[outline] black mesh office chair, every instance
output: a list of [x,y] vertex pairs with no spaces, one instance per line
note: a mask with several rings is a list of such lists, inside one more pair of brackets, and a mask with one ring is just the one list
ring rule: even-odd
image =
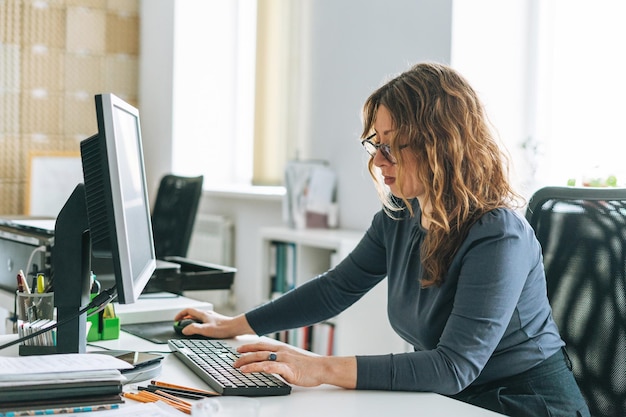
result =
[[626,188],[608,188],[546,187],[537,191],[530,199],[526,214],[542,246],[547,280],[548,295],[553,310],[553,314],[573,363],[575,376],[590,408],[591,414],[596,417],[626,417]]
[[152,212],[152,221],[154,242],[157,259],[173,256],[186,257],[202,192],[203,176],[191,177],[185,177],[167,174],[161,180],[156,199]]

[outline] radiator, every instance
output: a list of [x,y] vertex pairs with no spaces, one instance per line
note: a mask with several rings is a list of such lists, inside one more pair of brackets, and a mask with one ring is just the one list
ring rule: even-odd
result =
[[195,222],[187,255],[190,259],[213,263],[228,266],[233,266],[234,226],[232,220],[225,216],[198,213]]

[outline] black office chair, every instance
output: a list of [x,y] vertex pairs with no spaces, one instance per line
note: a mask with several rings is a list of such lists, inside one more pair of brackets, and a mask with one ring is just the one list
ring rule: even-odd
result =
[[526,215],[542,246],[546,273],[548,294],[555,319],[574,367],[574,373],[582,392],[588,403],[592,415],[596,417],[626,417],[626,188],[599,188],[547,187],[539,190],[530,199]]
[[203,176],[191,177],[185,177],[169,174],[164,176],[161,180],[152,214],[153,235],[157,259],[164,259],[171,256],[185,257],[187,254],[202,190]]

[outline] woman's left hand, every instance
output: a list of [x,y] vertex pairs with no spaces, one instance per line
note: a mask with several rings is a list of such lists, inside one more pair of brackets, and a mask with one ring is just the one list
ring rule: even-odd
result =
[[[278,374],[288,383],[300,386],[311,387],[326,383],[353,389],[356,385],[356,359],[352,357],[327,357],[294,348],[288,345],[268,342],[259,342],[240,346],[237,350],[243,355],[235,361],[234,366],[244,372],[262,372]],[[336,375],[341,375],[339,380]]]

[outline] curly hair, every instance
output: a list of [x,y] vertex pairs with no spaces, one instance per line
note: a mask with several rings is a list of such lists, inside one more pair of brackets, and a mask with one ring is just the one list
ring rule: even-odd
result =
[[[441,284],[456,252],[467,235],[470,228],[484,213],[499,207],[519,207],[521,198],[513,189],[508,178],[508,158],[498,145],[492,132],[482,104],[474,90],[460,74],[446,65],[435,63],[420,63],[389,81],[370,95],[363,107],[363,138],[373,131],[377,110],[383,104],[391,115],[394,133],[390,141],[391,149],[398,149],[394,143],[408,144],[412,155],[417,161],[417,172],[407,174],[414,175],[426,187],[424,202],[430,203],[433,211],[422,213],[430,224],[427,235],[421,249],[423,276],[421,283],[423,287]],[[368,167],[386,212],[395,219],[394,213],[408,209],[410,216],[414,216],[412,206],[404,195],[395,196],[404,202],[403,208],[383,184],[371,158]],[[403,158],[404,152],[394,152],[397,161],[398,185],[401,191],[404,174]]]

